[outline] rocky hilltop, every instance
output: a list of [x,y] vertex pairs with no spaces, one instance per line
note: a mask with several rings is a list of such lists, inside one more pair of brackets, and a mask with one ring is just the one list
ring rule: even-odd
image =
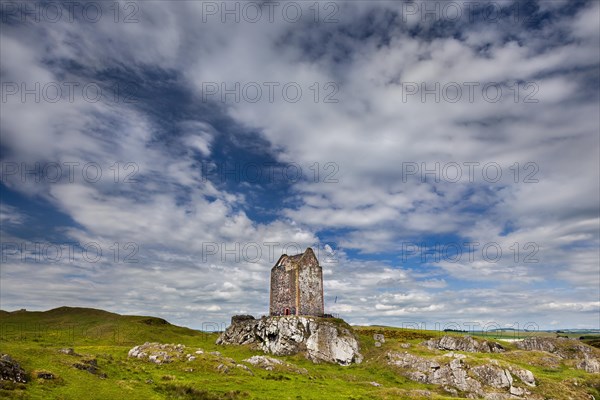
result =
[[[516,350],[508,350],[495,341],[478,340],[469,336],[447,336],[433,338],[418,344],[434,352],[425,356],[404,351],[387,351],[386,358],[388,365],[398,367],[399,373],[414,381],[422,383],[439,385],[447,392],[455,396],[465,395],[469,398],[482,398],[491,400],[530,399],[540,400],[553,397],[546,397],[535,392],[538,386],[538,382],[533,372],[520,366],[524,364],[534,368],[542,367],[546,371],[557,371],[561,368],[579,369],[594,374],[600,373],[600,351],[573,339],[532,337],[516,343]],[[507,354],[502,359],[492,358],[493,354]],[[572,392],[568,399],[579,399]],[[400,347],[407,348],[412,346],[406,345]],[[482,356],[476,353],[487,354]]]
[[359,343],[351,327],[341,320],[337,319],[297,316],[265,317],[257,319],[251,316],[233,316],[230,325],[217,340],[216,344],[227,345],[250,345],[267,353],[278,355],[288,355],[300,353],[304,353],[308,359],[316,363],[324,361],[346,366],[352,363],[359,363],[363,360],[359,350]]
[[600,374],[600,351],[592,347],[577,341],[564,338],[547,338],[531,337],[517,343],[517,347],[522,350],[547,352],[558,357],[559,360],[573,360],[573,366],[577,369],[585,370],[586,372]]

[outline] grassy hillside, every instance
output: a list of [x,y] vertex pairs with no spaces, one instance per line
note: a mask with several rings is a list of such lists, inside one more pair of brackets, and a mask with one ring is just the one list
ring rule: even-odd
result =
[[[19,399],[215,399],[365,399],[391,399],[414,398],[451,399],[439,386],[416,383],[404,377],[394,368],[385,363],[385,354],[389,351],[405,351],[408,345],[412,354],[427,355],[435,353],[418,344],[441,333],[384,327],[355,327],[360,339],[365,362],[347,367],[325,364],[313,364],[300,355],[277,358],[287,363],[268,371],[241,361],[259,353],[245,347],[215,345],[217,334],[210,334],[172,325],[162,319],[144,316],[125,316],[94,309],[60,307],[46,312],[28,312],[0,313],[0,353],[7,353],[29,373],[30,381],[25,384],[10,384],[0,381],[0,398]],[[531,369],[540,383],[535,393],[545,393],[555,399],[600,397],[600,378],[562,364],[552,370],[537,360],[543,355],[514,351],[501,354],[468,354],[474,359],[496,359]],[[127,358],[129,349],[146,342],[184,344],[187,352],[196,356],[196,360],[157,365],[146,361]],[[384,345],[376,346],[373,333],[385,334]],[[97,365],[96,374],[72,365]],[[37,378],[39,372],[53,374],[55,379],[48,380]],[[66,347],[74,348],[76,356],[59,352]],[[516,350],[512,343],[502,343],[510,350]],[[200,348],[205,352],[196,355]]]
[[201,332],[186,328],[175,326],[160,318],[145,316],[126,316],[95,309],[84,308],[61,307],[43,312],[19,311],[0,315],[0,320],[2,324],[1,337],[9,343],[20,342],[31,342],[46,346],[63,345],[131,345],[146,341],[158,341],[181,340],[187,337],[203,336]]

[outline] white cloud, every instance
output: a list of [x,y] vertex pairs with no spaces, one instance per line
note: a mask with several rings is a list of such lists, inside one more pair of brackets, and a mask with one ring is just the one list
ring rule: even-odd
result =
[[[599,156],[597,94],[589,101],[585,86],[598,65],[598,3],[592,2],[572,17],[562,16],[536,31],[511,23],[461,22],[454,37],[436,37],[433,24],[413,18],[388,26],[388,40],[379,40],[377,33],[357,39],[365,15],[372,14],[374,30],[388,23],[382,10],[400,10],[401,2],[341,3],[340,23],[303,29],[302,23],[201,23],[201,3],[184,2],[174,7],[158,2],[142,6],[138,24],[116,24],[105,18],[98,24],[44,24],[8,27],[1,38],[3,75],[8,82],[90,81],[64,66],[75,62],[90,76],[111,70],[140,74],[145,68],[173,73],[172,85],[184,86],[200,104],[206,82],[227,85],[278,82],[275,101],[241,102],[216,103],[241,127],[260,134],[272,146],[267,150],[283,162],[297,162],[308,176],[317,161],[320,178],[292,184],[293,206],[283,203],[277,221],[259,224],[238,207],[251,201],[242,193],[217,187],[203,177],[196,157],[213,157],[217,136],[231,134],[217,131],[203,115],[172,123],[179,133],[166,145],[157,138],[169,133],[142,104],[91,103],[77,94],[72,102],[22,102],[15,97],[3,104],[3,145],[11,150],[2,162],[98,162],[108,174],[114,162],[134,162],[139,182],[115,185],[110,178],[91,185],[78,175],[75,182],[35,183],[14,176],[2,182],[10,189],[41,198],[72,218],[79,225],[65,232],[79,242],[97,241],[108,248],[114,241],[139,243],[142,265],[119,266],[63,263],[42,268],[39,282],[49,282],[52,300],[39,297],[38,286],[25,278],[31,266],[9,264],[3,271],[3,304],[41,306],[83,303],[132,312],[146,308],[191,324],[197,314],[225,321],[233,311],[265,312],[270,255],[264,243],[296,243],[304,247],[319,241],[319,231],[344,230],[337,239],[342,262],[325,268],[327,296],[341,296],[330,308],[355,322],[388,321],[412,317],[430,321],[497,315],[505,323],[516,317],[555,321],[557,312],[568,322],[598,323],[590,313],[597,309]],[[374,256],[398,252],[401,242],[446,233],[482,243],[497,242],[505,251],[515,244],[538,243],[539,264],[503,258],[501,262],[436,262],[409,269],[408,263],[363,262],[345,255],[343,248]],[[479,175],[475,182],[423,182],[416,176],[407,178],[402,163],[497,162],[502,168],[502,181],[490,184]],[[421,101],[418,94],[403,100],[408,82],[435,84],[478,82],[475,101],[446,102]],[[536,85],[521,87],[517,103],[506,85],[503,100],[493,104],[482,97],[481,88],[488,82],[508,83],[528,80]],[[224,245],[259,243],[263,252],[258,263],[224,257]],[[282,99],[281,86],[292,81],[303,89],[302,99],[294,103]],[[19,210],[2,205],[2,221],[20,225],[24,218]],[[338,103],[323,103],[327,82],[336,82]],[[535,163],[537,183],[524,183],[527,162]],[[456,280],[494,287],[488,290],[463,289]],[[546,283],[567,287],[557,295],[537,288]],[[410,35],[406,30],[419,24],[431,36]],[[219,246],[218,253],[203,261],[207,243]],[[523,103],[526,95],[534,95],[538,103]],[[320,87],[318,102],[313,99],[315,81]],[[518,183],[511,167],[519,163]],[[554,31],[568,32],[555,41]]]
[[27,217],[16,208],[0,202],[0,222],[6,224],[10,224],[19,225],[24,223]]

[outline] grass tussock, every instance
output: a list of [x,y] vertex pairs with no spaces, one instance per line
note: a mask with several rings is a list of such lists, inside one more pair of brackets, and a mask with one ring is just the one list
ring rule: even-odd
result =
[[247,393],[242,392],[238,390],[224,393],[210,392],[209,391],[196,388],[190,385],[182,385],[168,384],[166,385],[158,386],[156,389],[157,392],[165,395],[170,399],[179,400],[231,400],[246,399],[249,397]]

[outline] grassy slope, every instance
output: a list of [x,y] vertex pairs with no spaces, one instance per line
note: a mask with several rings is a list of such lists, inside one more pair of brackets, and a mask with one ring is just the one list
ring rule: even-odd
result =
[[[99,310],[61,307],[47,312],[34,312],[0,313],[0,352],[10,354],[28,372],[49,371],[58,376],[56,380],[46,381],[35,378],[22,389],[0,390],[0,397],[32,399],[162,399],[169,398],[192,399],[379,399],[418,398],[416,390],[430,390],[434,399],[447,398],[437,386],[415,383],[403,377],[385,364],[385,353],[390,350],[405,351],[399,343],[411,343],[410,353],[432,355],[436,353],[414,345],[441,333],[381,327],[360,327],[355,329],[359,335],[365,360],[362,364],[345,367],[325,364],[315,365],[300,356],[278,357],[309,372],[303,374],[284,369],[272,371],[251,367],[253,375],[239,368],[232,368],[228,374],[222,374],[216,368],[224,359],[207,352],[218,351],[238,362],[255,354],[261,354],[244,347],[215,345],[217,334],[208,334],[172,325],[161,319],[141,316],[123,316]],[[519,365],[532,370],[540,382],[539,390],[543,390],[557,399],[563,398],[573,379],[580,383],[569,392],[589,392],[598,398],[600,392],[590,387],[599,384],[597,377],[562,365],[556,370],[534,365],[541,354],[515,351],[500,355],[469,354],[475,361],[493,358]],[[157,365],[138,360],[127,360],[129,348],[147,341],[185,344],[191,354],[199,347],[206,352],[194,361]],[[107,380],[74,368],[72,364],[86,358],[96,358],[101,371],[107,374]],[[375,347],[372,333],[384,333],[387,342],[381,347]],[[82,357],[71,356],[57,352],[64,347],[73,347]],[[372,380],[381,383],[382,387],[371,386]],[[508,348],[514,349],[514,345],[506,344]]]

